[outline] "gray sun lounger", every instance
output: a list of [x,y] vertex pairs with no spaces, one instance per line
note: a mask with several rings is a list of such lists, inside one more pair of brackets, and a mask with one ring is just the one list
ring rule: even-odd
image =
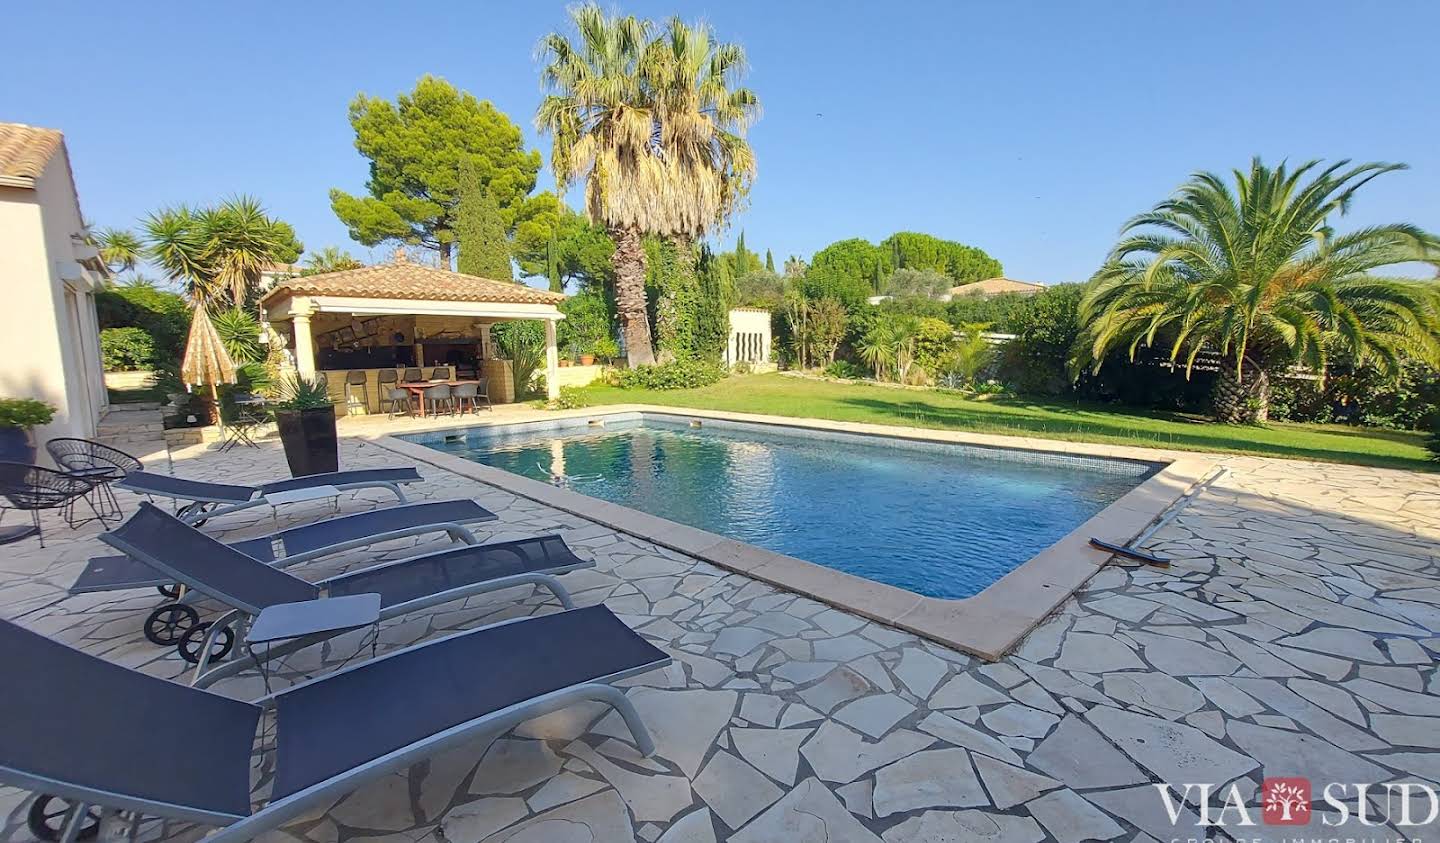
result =
[[388,489],[403,503],[407,500],[400,486],[420,481],[421,477],[414,467],[372,468],[303,476],[253,486],[206,482],[143,471],[131,472],[113,486],[141,495],[187,501],[177,514],[187,522],[199,524],[210,518],[258,506],[272,504],[265,496],[331,485],[341,491],[369,488]]
[[[465,525],[496,520],[497,516],[471,499],[455,499],[404,504],[370,511],[335,517],[291,528],[268,535],[227,544],[248,556],[276,567],[287,567],[336,553],[401,538],[445,531],[452,540],[474,545],[480,542]],[[173,581],[150,565],[125,555],[92,558],[68,592],[74,594],[152,587],[168,588]]]
[[[595,564],[577,557],[559,535],[483,545],[465,545],[364,568],[312,583],[254,559],[145,502],[125,524],[99,536],[102,541],[159,571],[168,578],[231,608],[205,627],[205,638],[198,648],[193,685],[202,687],[358,627],[349,616],[328,627],[324,621],[328,600],[359,595],[378,595],[378,611],[365,621],[366,625],[478,594],[526,584],[547,588],[567,610],[574,604],[556,576]],[[245,640],[247,629],[267,608],[307,603],[300,611],[312,615],[304,633],[259,650],[248,648],[245,655],[209,669],[210,654],[220,639]]]
[[[206,838],[207,843],[232,843],[252,838],[333,802],[339,796],[439,753],[473,743],[477,760],[490,740],[525,720],[584,701],[604,702],[620,713],[641,753],[650,755],[654,745],[634,707],[612,683],[667,665],[669,657],[628,628],[605,607],[597,606],[533,618],[512,620],[415,645],[246,703],[144,674],[79,651],[6,621],[0,621],[0,644],[9,672],[0,702],[0,782],[74,802],[60,843],[74,843],[91,807],[100,807],[107,820],[129,811],[132,833],[144,816],[223,827]],[[275,770],[272,791],[264,807],[251,811],[251,773],[258,726],[266,709],[274,711]]]

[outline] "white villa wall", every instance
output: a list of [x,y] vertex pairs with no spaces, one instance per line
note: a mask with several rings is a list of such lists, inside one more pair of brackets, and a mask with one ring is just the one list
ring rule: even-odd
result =
[[100,279],[77,263],[84,248],[72,240],[84,227],[64,149],[54,154],[32,189],[0,186],[0,281],[6,294],[0,311],[0,397],[38,398],[58,407],[54,422],[33,432],[38,443],[57,436],[94,437],[99,417],[107,404],[99,348],[98,326],[93,295]]
[[772,350],[771,313],[767,310],[747,308],[736,308],[729,312],[730,329],[725,356],[725,362],[727,366],[740,362],[750,362],[754,368],[763,370],[770,366]]

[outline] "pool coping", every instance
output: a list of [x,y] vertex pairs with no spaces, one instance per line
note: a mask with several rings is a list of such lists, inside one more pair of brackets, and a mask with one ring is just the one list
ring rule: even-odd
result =
[[680,421],[711,419],[890,438],[1148,462],[1161,466],[1154,474],[1076,528],[974,596],[956,599],[933,598],[853,575],[452,455],[378,431],[358,431],[351,435],[401,455],[504,490],[705,561],[988,660],[1000,659],[1113,558],[1088,544],[1090,535],[1125,545],[1145,531],[1204,479],[1219,461],[1217,457],[1187,452],[964,432],[644,405],[614,405],[550,413],[542,418],[467,422],[453,426],[500,428],[580,418],[597,419],[638,414],[670,417]]

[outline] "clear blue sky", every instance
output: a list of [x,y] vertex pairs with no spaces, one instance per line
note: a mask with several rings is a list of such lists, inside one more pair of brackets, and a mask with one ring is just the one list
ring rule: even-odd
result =
[[[1440,3],[1430,2],[986,2],[645,2],[618,7],[641,16],[703,17],[747,48],[764,115],[751,134],[760,166],[751,206],[721,238],[728,245],[743,226],[750,248],[806,256],[836,239],[916,229],[980,246],[1002,261],[1010,277],[1052,283],[1088,277],[1126,218],[1161,199],[1192,170],[1244,166],[1251,156],[1402,161],[1414,169],[1375,182],[1342,225],[1405,220],[1440,230],[1440,107],[1436,100]],[[353,245],[328,206],[331,186],[362,193],[366,171],[346,119],[346,104],[359,91],[392,97],[429,71],[508,112],[548,159],[548,145],[530,127],[539,92],[533,49],[541,34],[565,24],[563,3],[291,3],[20,3],[10,8],[0,87],[0,119],[59,128],[67,135],[85,213],[98,226],[129,226],[152,209],[171,203],[204,203],[238,191],[255,195],[294,227],[310,249],[335,243],[377,260],[386,252]]]

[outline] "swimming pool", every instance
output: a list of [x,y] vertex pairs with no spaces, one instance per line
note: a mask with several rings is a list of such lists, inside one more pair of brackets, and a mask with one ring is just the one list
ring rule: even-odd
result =
[[975,595],[1134,488],[1158,469],[1150,463],[865,436],[775,426],[709,421],[696,428],[685,421],[647,415],[590,426],[583,420],[515,428],[476,428],[405,435],[399,438],[533,479],[554,481],[584,494],[929,597],[953,599]]

